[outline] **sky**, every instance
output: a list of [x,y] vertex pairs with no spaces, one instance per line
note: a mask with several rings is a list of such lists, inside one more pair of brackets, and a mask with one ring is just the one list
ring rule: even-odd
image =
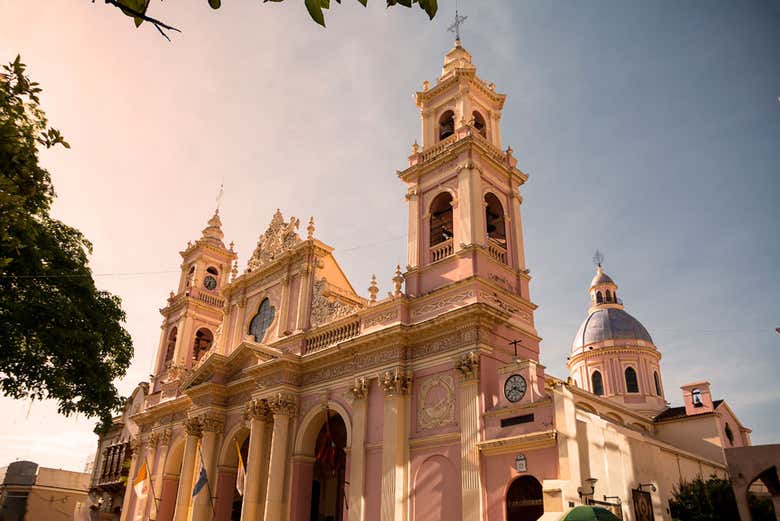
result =
[[[525,246],[537,328],[543,338],[541,356],[549,374],[566,377],[565,360],[577,328],[586,315],[595,249],[605,253],[604,269],[616,280],[627,310],[645,324],[662,354],[661,369],[668,401],[681,405],[680,384],[709,379],[715,398],[725,398],[758,443],[780,443],[780,389],[776,375],[780,356],[780,179],[780,1],[637,1],[461,0],[463,46],[472,54],[480,76],[508,96],[501,121],[503,146],[512,146],[520,168],[531,176],[522,190]],[[453,40],[454,2],[443,0],[433,22],[420,9],[386,8],[381,0],[370,0],[367,8],[348,0],[326,12],[327,30],[310,21],[301,0],[272,3],[227,1],[215,12],[205,2],[151,2],[150,13],[183,30],[168,42],[146,23],[138,29],[111,6],[87,0],[0,0],[0,61],[9,62],[19,53],[43,89],[42,106],[73,148],[44,151],[41,162],[50,170],[57,195],[54,216],[83,231],[95,246],[91,264],[98,286],[121,296],[137,354],[119,388],[126,395],[148,375],[157,346],[165,298],[178,282],[181,249],[197,237],[213,212],[220,183],[224,183],[221,214],[227,241],[235,241],[242,269],[276,208],[305,222],[314,215],[318,238],[337,248],[334,253],[357,290],[366,297],[371,274],[376,272],[382,293],[390,289],[395,265],[406,265],[405,186],[396,178],[421,131],[413,96],[425,80],[435,81]],[[92,419],[58,416],[55,403],[0,400],[0,467],[16,459],[31,459],[43,466],[80,470],[96,446]]]

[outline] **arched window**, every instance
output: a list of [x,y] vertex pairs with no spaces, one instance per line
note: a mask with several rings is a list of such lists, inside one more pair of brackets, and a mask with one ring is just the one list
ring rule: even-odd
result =
[[439,120],[439,140],[441,141],[454,134],[454,115],[453,111],[449,110],[442,114]]
[[514,480],[508,488],[506,496],[506,518],[508,521],[517,520],[536,520],[544,514],[543,495],[542,485],[537,479],[530,475],[522,475]]
[[453,238],[454,233],[453,228],[453,220],[452,195],[448,192],[443,192],[435,197],[431,205],[430,230],[430,246],[436,245]]
[[729,442],[729,445],[732,446],[734,445],[734,436],[732,431],[728,423],[726,423],[725,428],[725,434]]
[[662,395],[659,376],[656,370],[653,374],[654,376],[654,381],[656,393],[657,396],[662,396]]
[[201,328],[196,332],[193,350],[193,359],[198,362],[211,348],[213,341],[213,335],[209,329]]
[[596,296],[596,301],[597,303],[601,303],[603,302],[603,298],[601,292],[599,291],[597,291]]
[[594,371],[591,377],[592,383],[592,390],[593,394],[600,396],[604,395],[603,379],[600,371]]
[[473,111],[474,128],[484,137],[486,137],[486,125],[484,117],[477,111]]
[[627,367],[625,371],[626,391],[630,393],[637,393],[639,392],[637,376],[636,371],[631,367]]
[[255,342],[262,342],[267,329],[270,326],[274,319],[275,313],[275,308],[270,303],[269,299],[265,298],[260,305],[257,313],[250,322],[249,332],[255,337]]
[[218,274],[218,269],[212,266],[211,266],[209,267],[208,267],[206,271],[211,274],[215,276],[219,275]]
[[692,392],[692,402],[694,407],[703,407],[704,405],[702,398],[701,391],[698,389],[693,389]]
[[166,369],[171,366],[175,351],[177,336],[177,327],[173,327],[169,333],[166,348],[164,362],[164,368]]
[[486,193],[485,198],[486,232],[489,238],[494,240],[504,247],[506,247],[506,230],[504,216],[504,211],[500,201],[493,193]]
[[192,286],[194,282],[195,271],[195,267],[193,264],[189,269],[186,281],[186,287],[188,288]]
[[607,289],[606,292],[606,302],[610,302],[612,301],[612,297],[611,293],[609,289]]

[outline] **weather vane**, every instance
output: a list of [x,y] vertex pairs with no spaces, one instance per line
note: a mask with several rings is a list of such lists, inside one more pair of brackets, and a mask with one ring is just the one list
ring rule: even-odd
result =
[[456,35],[456,40],[459,41],[460,37],[459,28],[469,16],[460,16],[456,5],[456,12],[455,21],[448,29],[449,32],[454,32]]
[[599,267],[601,267],[604,261],[604,255],[598,250],[596,250],[593,259],[594,264],[595,264]]

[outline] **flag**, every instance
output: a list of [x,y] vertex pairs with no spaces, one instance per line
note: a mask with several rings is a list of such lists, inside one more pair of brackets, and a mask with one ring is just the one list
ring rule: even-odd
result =
[[236,488],[239,494],[242,496],[244,495],[245,480],[246,478],[245,469],[241,453],[240,447],[237,441],[235,441],[238,459],[238,464],[236,482]]
[[202,488],[208,484],[208,479],[206,470],[203,458],[202,452],[199,447],[200,464],[201,462],[199,475],[193,489],[192,496],[194,497],[200,492]]
[[135,515],[133,516],[135,521],[142,521],[144,517],[144,512],[143,512],[149,488],[149,477],[148,468],[145,460],[144,460],[133,482],[133,488],[137,498],[135,506]]

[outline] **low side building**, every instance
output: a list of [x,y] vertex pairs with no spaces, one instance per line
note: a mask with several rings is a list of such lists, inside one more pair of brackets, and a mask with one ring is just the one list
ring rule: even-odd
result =
[[43,521],[72,520],[78,503],[86,503],[89,480],[89,474],[85,473],[40,467],[36,463],[29,461],[17,461],[0,470],[2,477],[2,485],[0,485],[0,521]]

